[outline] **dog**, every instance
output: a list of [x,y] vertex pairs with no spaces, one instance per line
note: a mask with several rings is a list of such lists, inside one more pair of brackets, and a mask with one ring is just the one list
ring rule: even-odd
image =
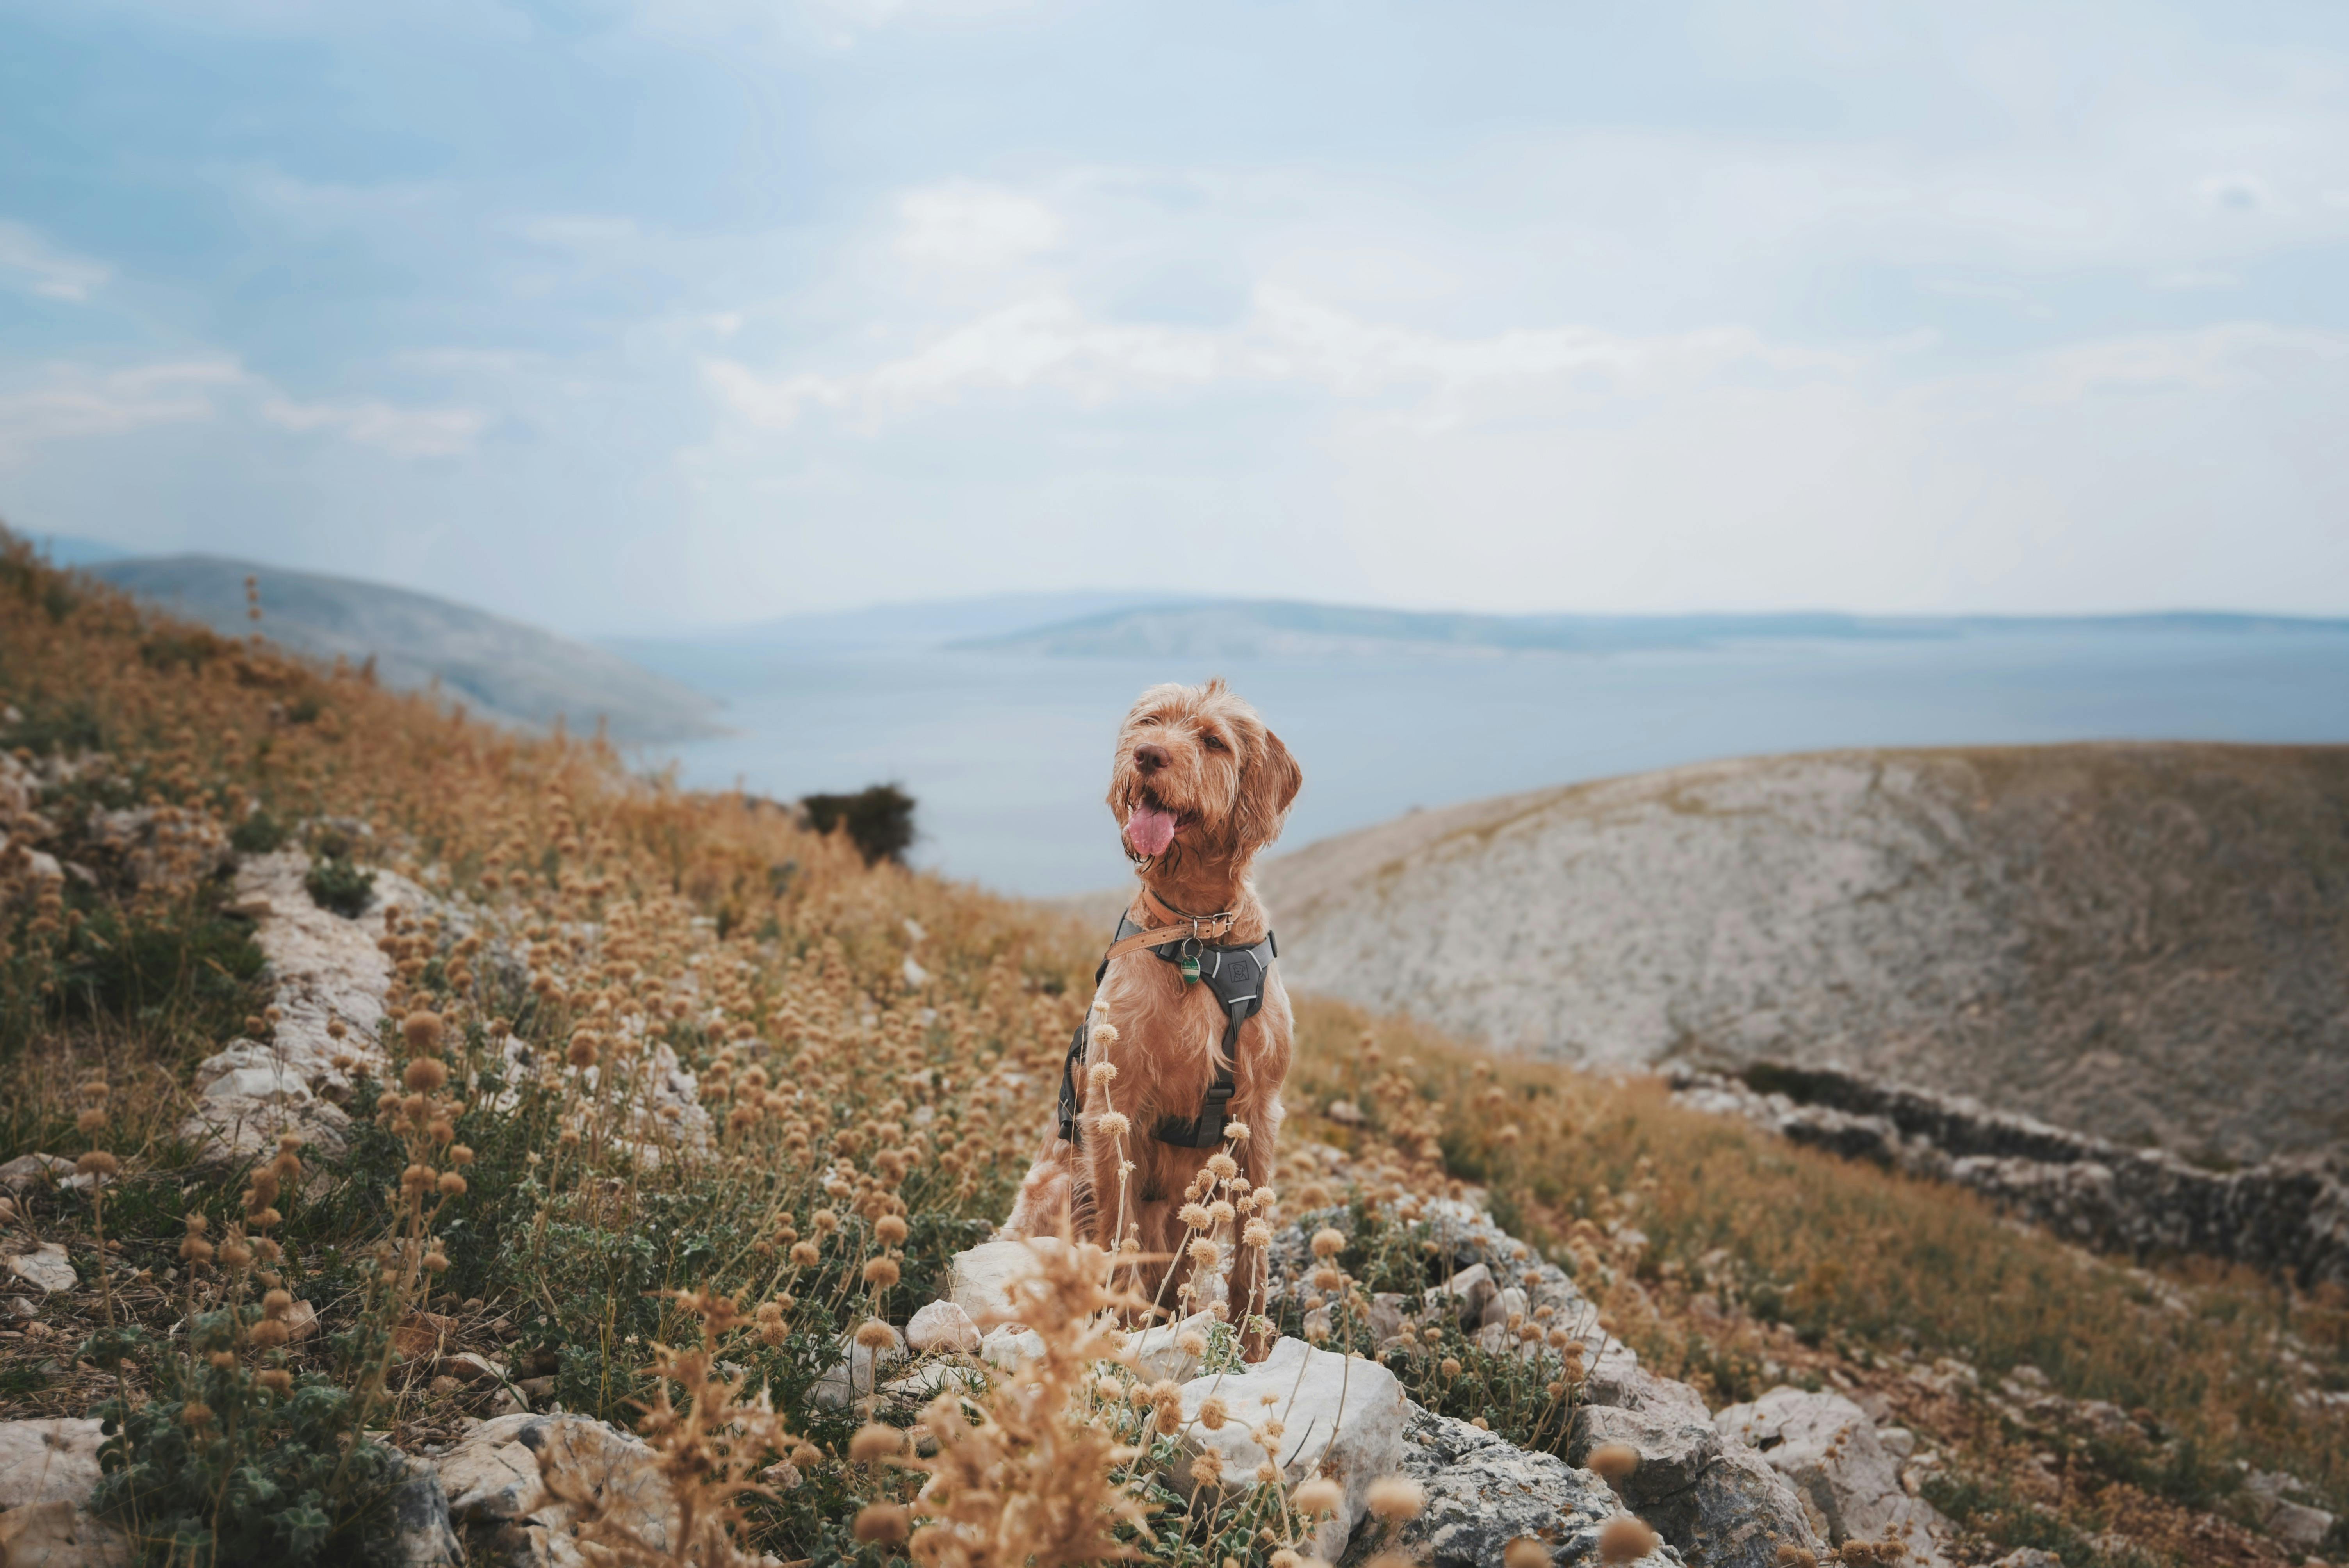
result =
[[[1272,1181],[1294,1030],[1289,999],[1269,958],[1269,918],[1249,879],[1254,861],[1278,837],[1303,781],[1300,767],[1253,708],[1216,678],[1200,686],[1161,684],[1143,692],[1119,729],[1107,801],[1140,882],[1119,929],[1171,936],[1154,947],[1133,938],[1114,943],[1064,1075],[1064,1113],[1028,1174],[1004,1233],[1009,1237],[1074,1236],[1122,1253],[1142,1295],[1177,1316],[1221,1303],[1251,1359],[1260,1359],[1270,1338],[1247,1320],[1264,1308],[1263,1237],[1269,1228]],[[1210,1090],[1227,1090],[1232,1136],[1220,1136]],[[1233,983],[1247,960],[1234,950],[1254,950],[1261,985]],[[1234,1019],[1251,1006],[1227,1058],[1223,1046]],[[1220,992],[1239,988],[1261,994],[1235,1006]],[[1208,984],[1195,978],[1199,960],[1218,972]]]

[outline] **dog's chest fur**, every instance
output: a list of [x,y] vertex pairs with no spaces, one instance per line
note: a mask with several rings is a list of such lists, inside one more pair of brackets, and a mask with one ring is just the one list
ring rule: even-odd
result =
[[[1093,1016],[1114,1022],[1121,1040],[1112,1056],[1120,1069],[1114,1097],[1121,1109],[1184,1117],[1195,1115],[1215,1076],[1215,1053],[1228,1023],[1212,986],[1185,983],[1177,967],[1144,952],[1127,954],[1111,962],[1098,993]],[[1256,1019],[1242,1029],[1239,1052],[1243,1067],[1249,1041],[1260,1032]],[[1268,976],[1267,999],[1269,1004],[1278,979]]]

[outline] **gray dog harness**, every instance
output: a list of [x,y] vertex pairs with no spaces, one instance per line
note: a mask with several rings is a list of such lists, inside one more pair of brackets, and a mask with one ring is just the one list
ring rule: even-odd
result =
[[[1271,932],[1253,945],[1225,945],[1185,937],[1147,949],[1161,960],[1179,968],[1186,985],[1196,981],[1210,985],[1227,1017],[1219,1064],[1198,1116],[1189,1119],[1163,1116],[1152,1132],[1156,1140],[1177,1147],[1208,1150],[1224,1143],[1229,1105],[1236,1092],[1235,1066],[1243,1024],[1259,1011],[1277,946]],[[1059,1098],[1059,1134],[1073,1145],[1080,1142],[1078,1072],[1083,1068],[1090,1043],[1090,1016],[1077,1026],[1064,1066]],[[1146,930],[1123,914],[1112,946]],[[1096,972],[1096,985],[1106,976],[1107,957]]]

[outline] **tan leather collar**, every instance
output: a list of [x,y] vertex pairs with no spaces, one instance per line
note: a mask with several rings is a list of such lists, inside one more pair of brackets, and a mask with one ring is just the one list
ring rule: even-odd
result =
[[1237,921],[1237,911],[1227,911],[1210,915],[1194,916],[1174,909],[1144,886],[1129,910],[1146,929],[1112,944],[1104,960],[1188,938],[1210,943],[1230,933]]

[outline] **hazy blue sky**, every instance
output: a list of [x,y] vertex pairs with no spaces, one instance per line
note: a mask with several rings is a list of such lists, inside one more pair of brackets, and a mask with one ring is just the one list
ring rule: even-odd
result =
[[1719,4],[1085,4],[1076,0],[616,0],[565,7],[432,0],[6,0],[0,4],[0,514],[21,528],[389,577],[577,630],[612,630],[991,589],[1145,585],[1485,608],[2115,609],[2182,604],[2349,613],[2349,15],[2344,5],[1733,0]]

